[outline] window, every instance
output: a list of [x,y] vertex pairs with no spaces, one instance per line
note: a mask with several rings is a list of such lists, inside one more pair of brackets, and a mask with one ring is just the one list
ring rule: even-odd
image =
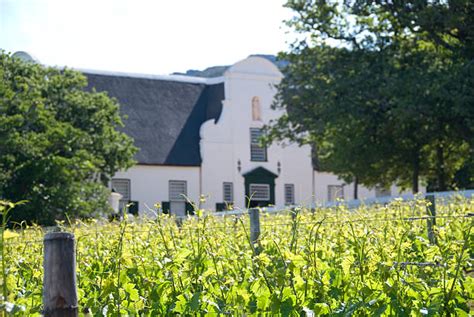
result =
[[186,201],[187,191],[187,185],[186,181],[170,180],[169,183],[169,200],[172,201]]
[[111,185],[114,190],[118,193],[122,195],[122,197],[119,202],[119,211],[120,211],[124,210],[125,206],[130,202],[131,198],[131,184],[130,179],[112,179]]
[[376,186],[375,189],[375,197],[377,198],[382,197],[391,196],[391,192],[390,188],[386,188],[381,186]]
[[128,179],[112,179],[112,183],[111,185],[114,190],[122,195],[121,201],[126,201],[126,202],[130,201],[131,197],[130,192],[130,180]]
[[251,161],[267,161],[267,151],[266,147],[261,147],[259,143],[259,140],[262,135],[262,133],[261,129],[257,128],[250,128],[250,137],[251,149],[250,147],[251,155]]
[[284,193],[285,205],[291,205],[295,204],[295,200],[294,195],[295,197],[294,188],[294,184],[285,184],[284,187]]
[[249,189],[250,200],[259,201],[269,201],[270,199],[270,185],[266,184],[250,184]]
[[338,199],[343,199],[344,197],[344,190],[343,185],[328,185],[328,201],[335,201]]
[[233,203],[233,183],[229,182],[224,182],[223,185],[223,199],[225,203]]

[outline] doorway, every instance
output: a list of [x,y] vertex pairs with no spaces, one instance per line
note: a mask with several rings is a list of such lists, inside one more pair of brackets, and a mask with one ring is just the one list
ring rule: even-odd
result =
[[275,204],[275,178],[279,176],[266,169],[262,167],[258,167],[242,175],[244,176],[245,182],[245,200],[246,204],[249,208],[258,207],[263,207]]

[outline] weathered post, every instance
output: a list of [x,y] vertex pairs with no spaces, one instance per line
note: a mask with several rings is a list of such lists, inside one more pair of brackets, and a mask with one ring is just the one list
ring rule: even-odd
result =
[[63,232],[53,232],[45,235],[44,240],[44,270],[43,293],[43,313],[45,317],[78,317],[78,304],[76,284],[76,263],[74,245],[74,234]]
[[435,196],[431,194],[432,195],[426,195],[426,199],[429,203],[427,207],[427,213],[429,217],[427,220],[427,228],[428,238],[431,244],[435,244],[436,242],[436,238],[432,227],[436,225],[436,211]]
[[[259,209],[257,208],[253,208],[249,210],[250,220],[250,239],[253,246],[257,243],[260,235],[260,228]],[[258,254],[258,248],[253,247],[255,248],[254,249]]]

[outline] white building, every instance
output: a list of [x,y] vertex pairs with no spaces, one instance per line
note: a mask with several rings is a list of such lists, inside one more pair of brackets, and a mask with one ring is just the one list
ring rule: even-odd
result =
[[[124,131],[135,139],[135,144],[140,150],[136,157],[137,165],[114,176],[112,186],[124,196],[124,201],[137,201],[139,210],[144,213],[156,203],[160,203],[165,211],[171,209],[172,213],[183,214],[193,208],[186,200],[197,203],[202,195],[207,198],[200,206],[209,209],[223,209],[228,203],[237,207],[275,205],[279,207],[292,204],[310,205],[316,201],[322,202],[339,198],[352,199],[354,185],[346,184],[333,175],[316,171],[312,166],[311,147],[292,144],[285,146],[273,145],[267,148],[260,147],[257,140],[264,124],[278,117],[282,113],[271,109],[276,85],[281,80],[283,75],[275,64],[263,57],[252,56],[227,68],[220,77],[209,78],[182,76],[159,76],[83,71],[88,78],[90,87],[94,87],[99,91],[106,91],[121,104],[121,112],[127,116]],[[359,198],[367,198],[398,193],[395,187],[388,191],[375,191],[359,186]]]

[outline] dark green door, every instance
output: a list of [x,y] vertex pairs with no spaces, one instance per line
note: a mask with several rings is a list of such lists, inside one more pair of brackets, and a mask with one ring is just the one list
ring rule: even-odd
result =
[[245,184],[246,206],[253,207],[262,207],[276,204],[275,203],[275,178],[279,176],[262,167],[258,167],[244,174]]

